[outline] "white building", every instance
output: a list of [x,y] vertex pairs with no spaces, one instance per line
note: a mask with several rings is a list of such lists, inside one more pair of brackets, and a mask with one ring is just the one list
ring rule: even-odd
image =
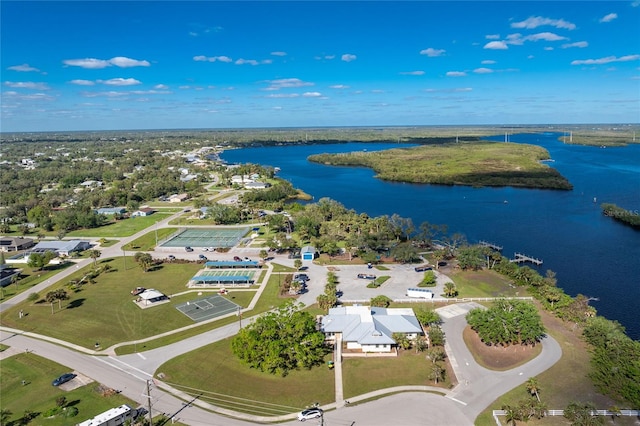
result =
[[402,333],[412,340],[423,334],[423,330],[411,308],[383,308],[357,305],[329,309],[328,315],[322,317],[321,328],[328,341],[335,341],[336,334],[341,333],[341,340],[346,343],[346,349],[359,350],[363,352],[391,352],[396,343],[392,336],[395,333]]
[[76,425],[79,426],[119,426],[124,424],[129,420],[133,420],[137,415],[137,410],[125,404],[108,410],[90,419]]

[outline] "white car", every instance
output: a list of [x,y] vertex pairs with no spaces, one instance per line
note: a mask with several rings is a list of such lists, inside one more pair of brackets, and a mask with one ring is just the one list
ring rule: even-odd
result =
[[323,416],[323,410],[319,408],[309,408],[311,409],[306,409],[298,413],[297,417],[299,421],[300,421],[304,422],[305,420],[318,418]]

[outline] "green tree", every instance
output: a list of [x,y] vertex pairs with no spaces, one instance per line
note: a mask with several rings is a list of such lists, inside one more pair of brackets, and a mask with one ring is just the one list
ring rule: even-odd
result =
[[302,267],[302,261],[299,259],[295,259],[294,262],[294,267],[297,271],[298,270]]
[[418,283],[418,287],[435,287],[437,283],[436,276],[434,272],[430,270],[425,272],[422,280]]
[[431,369],[431,377],[433,381],[437,384],[441,381],[444,380],[445,374],[446,371],[444,367],[438,363],[433,363]]
[[145,272],[149,271],[154,262],[152,256],[148,253],[141,252],[137,252],[134,256],[134,260],[138,263],[143,270]]
[[452,282],[446,282],[444,285],[444,293],[446,297],[450,297],[451,298],[457,296],[458,292],[456,287],[454,283]]
[[502,408],[505,414],[505,420],[507,423],[507,425],[516,426],[517,424],[517,420],[520,420],[520,414],[518,409],[509,405],[503,405]]
[[232,339],[231,346],[233,353],[246,364],[261,371],[286,376],[290,371],[304,368],[309,369],[316,365],[322,364],[328,349],[324,342],[325,337],[323,332],[316,330],[316,320],[310,313],[301,310],[302,304],[296,306],[291,301],[286,304],[262,315],[245,327]]
[[431,309],[422,306],[417,308],[414,308],[414,312],[419,322],[425,327],[429,327],[433,325],[438,324],[442,321],[439,315],[435,310]]
[[259,257],[264,261],[268,258],[268,254],[267,250],[262,249],[259,253]]
[[481,340],[487,344],[507,346],[513,344],[534,344],[540,341],[545,334],[545,329],[535,306],[528,302],[516,300],[498,300],[490,309],[475,308],[467,314],[467,321],[472,329],[476,331]]
[[329,294],[325,293],[319,295],[316,300],[320,309],[327,312],[331,308],[337,303],[337,298],[334,293],[333,297]]
[[97,260],[101,255],[101,251],[99,250],[94,249],[90,251],[89,255],[92,260],[93,258],[93,265],[95,269],[97,266]]
[[526,385],[527,390],[531,395],[536,397],[536,399],[537,399],[539,403],[540,401],[539,393],[540,389],[538,381],[535,377],[532,377],[527,380]]
[[441,346],[434,346],[428,350],[427,354],[429,358],[432,362],[437,363],[443,361],[446,357],[446,353],[443,347]]
[[445,335],[443,330],[438,326],[432,326],[428,332],[429,338],[430,341],[432,346],[444,346],[445,342]]
[[384,295],[380,295],[372,298],[371,297],[370,304],[373,307],[381,307],[386,308],[394,301],[388,297]]
[[13,413],[10,410],[6,409],[2,408],[4,409],[0,409],[0,426],[2,426],[6,425]]
[[393,341],[394,340],[398,346],[404,350],[407,350],[411,348],[412,344],[411,340],[409,339],[405,333],[397,332],[396,332],[392,334]]
[[596,410],[595,406],[591,403],[570,402],[564,411],[564,417],[571,421],[571,426],[595,426],[604,424],[604,419],[593,412],[597,411]]

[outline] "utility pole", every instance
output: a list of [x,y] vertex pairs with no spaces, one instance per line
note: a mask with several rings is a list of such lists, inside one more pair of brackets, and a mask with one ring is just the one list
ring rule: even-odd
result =
[[148,411],[149,425],[152,426],[153,426],[153,419],[151,409],[152,409],[151,404],[150,384],[150,380],[147,380],[147,393],[148,407]]
[[238,307],[237,315],[238,315],[239,320],[239,324],[240,330],[242,327],[242,314],[241,307]]

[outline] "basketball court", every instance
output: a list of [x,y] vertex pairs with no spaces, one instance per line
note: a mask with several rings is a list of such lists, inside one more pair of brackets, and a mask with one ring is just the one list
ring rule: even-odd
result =
[[179,311],[187,316],[195,322],[201,322],[235,312],[237,313],[241,308],[240,306],[219,295],[214,295],[193,300],[176,306]]

